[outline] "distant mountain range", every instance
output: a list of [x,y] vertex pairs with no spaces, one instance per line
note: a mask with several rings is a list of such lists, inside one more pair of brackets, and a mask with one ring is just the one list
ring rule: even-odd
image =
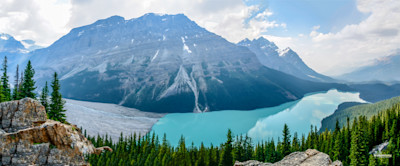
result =
[[[6,55],[8,59],[8,68],[9,74],[12,78],[14,75],[17,64],[21,65],[25,63],[28,58],[28,53],[36,49],[43,48],[40,46],[36,45],[34,41],[30,40],[23,40],[21,41],[17,40],[12,36],[8,34],[2,33],[0,33],[0,58],[1,64],[3,63],[3,59]],[[13,79],[11,79],[12,84],[13,83]]]
[[238,45],[247,47],[248,48],[257,55],[257,57],[262,64],[267,67],[290,74],[299,78],[313,81],[326,82],[332,82],[335,81],[331,78],[323,75],[316,72],[312,69],[307,66],[298,55],[298,54],[291,49],[290,48],[286,48],[282,50],[278,48],[275,44],[262,37],[252,40],[246,39],[239,42]]
[[400,53],[398,53],[379,59],[378,59],[371,65],[366,66],[349,73],[347,73],[336,78],[338,79],[345,80],[351,82],[358,82],[377,81],[392,82],[392,81],[396,82],[400,81]]
[[8,55],[17,55],[27,53],[29,52],[20,41],[16,40],[13,36],[6,34],[2,33],[1,35],[0,33],[0,54],[1,56]]
[[[202,28],[182,14],[174,15],[147,14],[141,17],[129,20],[116,16],[101,20],[89,25],[75,28],[47,48],[36,50],[30,53],[31,59],[36,70],[37,83],[42,85],[45,80],[49,81],[53,71],[61,75],[62,92],[65,97],[73,99],[113,103],[135,108],[145,111],[160,112],[197,112],[232,109],[239,110],[246,110],[277,105],[300,98],[306,93],[344,87],[346,85],[319,83],[303,80],[285,73],[266,67],[261,64],[257,55],[245,47],[231,43],[221,37]],[[302,72],[317,77],[322,77],[310,69],[305,69],[301,59],[292,57],[295,52],[287,51],[284,56],[287,61],[294,58],[296,62],[286,62]]]

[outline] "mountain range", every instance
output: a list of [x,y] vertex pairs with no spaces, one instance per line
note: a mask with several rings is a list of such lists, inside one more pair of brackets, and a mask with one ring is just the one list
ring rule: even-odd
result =
[[373,81],[398,82],[400,81],[400,73],[399,75],[400,67],[400,52],[399,51],[398,53],[388,56],[375,60],[373,64],[363,67],[360,68],[352,72],[344,74],[336,78],[339,79],[344,80],[352,82],[362,82]]
[[[150,13],[138,18],[129,20],[116,16],[101,20],[89,25],[75,28],[47,48],[32,51],[29,55],[36,70],[36,76],[40,85],[49,80],[53,72],[58,72],[61,77],[62,91],[64,97],[72,99],[113,103],[135,108],[145,111],[158,112],[198,112],[233,109],[240,110],[246,110],[277,105],[300,98],[307,93],[341,87],[346,85],[320,83],[303,80],[293,76],[264,66],[249,48],[232,43],[217,35],[201,27],[182,14],[174,15],[160,15]],[[285,55],[290,59],[292,51],[288,51]],[[313,72],[314,76],[319,76]]]
[[281,71],[299,78],[312,81],[325,82],[331,82],[335,81],[331,78],[323,75],[316,72],[305,64],[295,51],[289,48],[279,49],[274,43],[269,41],[263,37],[252,40],[246,39],[239,42],[238,45],[244,46],[248,48],[255,53],[261,64],[265,66],[276,70]]

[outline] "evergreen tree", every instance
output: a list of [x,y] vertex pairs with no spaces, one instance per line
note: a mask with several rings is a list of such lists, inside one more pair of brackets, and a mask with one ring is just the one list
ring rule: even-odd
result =
[[290,152],[290,145],[291,145],[290,141],[290,137],[291,137],[289,129],[286,123],[285,122],[284,127],[282,132],[283,140],[282,144],[281,149],[282,147],[281,153],[285,156],[289,154],[290,154],[291,150]]
[[64,106],[65,102],[62,98],[62,96],[60,92],[60,86],[57,73],[55,72],[51,86],[52,88],[50,108],[50,111],[48,111],[48,118],[54,120],[62,122],[65,122],[65,116],[64,111],[65,113]]
[[5,102],[6,100],[6,99],[3,93],[2,94],[1,92],[3,92],[3,85],[2,87],[0,83],[0,101],[1,102]]
[[16,72],[15,79],[16,77],[14,87],[12,95],[12,99],[15,100],[19,100],[19,95],[20,97],[19,92],[19,66],[18,64],[16,68]]
[[333,153],[334,158],[333,156],[333,160],[340,160],[342,156],[341,155],[341,147],[343,146],[342,143],[341,135],[339,133],[338,136],[337,134],[334,142]]
[[11,99],[11,91],[9,83],[9,76],[7,74],[7,57],[5,56],[4,58],[2,72],[3,70],[3,74],[1,78],[2,88],[2,92],[6,101],[10,101]]
[[229,166],[233,165],[232,148],[232,141],[233,143],[232,137],[232,133],[230,129],[229,128],[227,136],[227,140],[224,145],[224,149],[221,155],[221,156],[220,164],[218,165],[225,166]]
[[352,131],[351,136],[351,141],[350,156],[350,165],[355,166],[357,166],[361,164],[360,159],[361,155],[360,148],[360,135],[358,127],[356,126],[357,122],[357,119],[355,119],[353,123]]
[[369,159],[369,163],[368,166],[376,166],[377,164],[375,159],[373,155],[370,155]]
[[28,61],[28,63],[24,72],[23,80],[21,90],[21,96],[22,98],[27,97],[34,98],[34,99],[36,98],[36,94],[34,92],[35,88],[36,89],[35,85],[35,81],[33,79],[35,72],[31,64],[31,61]]
[[46,112],[47,112],[51,109],[49,108],[48,93],[49,93],[47,81],[46,80],[45,85],[43,89],[41,94],[40,99],[41,104],[45,107]]

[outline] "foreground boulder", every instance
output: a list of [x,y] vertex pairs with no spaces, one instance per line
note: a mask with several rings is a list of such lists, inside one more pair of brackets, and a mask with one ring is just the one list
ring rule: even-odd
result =
[[5,102],[0,104],[0,157],[0,165],[89,165],[84,159],[84,154],[99,153],[106,148],[96,149],[91,142],[84,137],[77,126],[64,124],[53,120],[47,120],[45,109],[39,102],[28,98],[17,101]]
[[251,160],[243,162],[235,162],[235,166],[342,166],[343,164],[339,161],[332,162],[330,158],[327,154],[320,152],[314,149],[308,149],[307,151],[303,152],[294,152],[290,154],[285,157],[280,161],[275,163],[265,163],[257,161]]

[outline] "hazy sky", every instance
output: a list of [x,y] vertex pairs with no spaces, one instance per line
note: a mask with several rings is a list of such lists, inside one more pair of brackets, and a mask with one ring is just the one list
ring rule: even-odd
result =
[[70,31],[74,27],[90,24],[99,19],[103,19],[115,15],[119,15],[129,19],[138,17],[149,12],[170,14],[183,13],[203,27],[235,43],[245,38],[255,38],[263,35],[268,39],[275,42],[280,48],[292,47],[310,67],[324,74],[335,75],[347,72],[361,66],[371,64],[375,59],[389,55],[400,48],[400,0],[394,0],[111,0],[3,0],[0,4],[0,32],[7,33],[14,36],[18,39],[32,39],[43,45],[49,45]]

